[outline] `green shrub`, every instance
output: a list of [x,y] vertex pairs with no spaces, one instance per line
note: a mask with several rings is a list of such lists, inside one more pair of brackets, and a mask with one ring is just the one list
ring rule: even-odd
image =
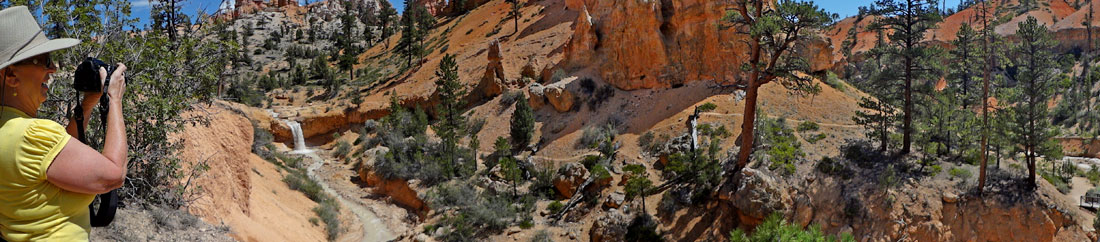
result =
[[547,205],[547,211],[551,214],[556,214],[560,212],[564,207],[564,205],[560,202],[556,200]]
[[1094,185],[1100,182],[1100,171],[1098,171],[1099,166],[1098,168],[1096,165],[1092,165],[1090,169],[1086,172],[1084,172],[1084,177],[1085,177]]
[[819,134],[811,136],[807,141],[808,142],[812,144],[813,144],[826,138],[827,138],[827,135],[823,133],[819,133]]
[[344,141],[339,141],[336,145],[336,147],[333,154],[337,157],[347,157],[347,155],[350,150],[350,144]]
[[525,95],[524,95],[523,91],[517,90],[510,90],[506,92],[505,92],[503,96],[502,95],[501,104],[502,106],[506,107],[510,106],[520,100],[524,99]]
[[818,225],[809,226],[809,230],[804,230],[798,225],[789,223],[782,218],[782,215],[777,213],[768,216],[762,224],[756,227],[752,234],[750,235],[738,229],[730,232],[730,242],[761,242],[786,241],[855,241],[853,236],[847,233],[841,234],[839,238],[834,236],[824,234]]
[[1056,175],[1052,174],[1049,172],[1042,171],[1038,173],[1041,177],[1057,188],[1061,193],[1065,194],[1070,191],[1069,183],[1069,179]]
[[846,91],[846,87],[840,80],[836,74],[830,71],[828,72],[827,72],[825,80],[823,80],[826,84],[841,92],[842,92]]
[[648,151],[648,147],[652,145],[655,138],[655,136],[653,132],[652,131],[648,131],[642,135],[637,139],[638,146],[642,148],[643,150]]
[[534,198],[527,196],[518,202],[509,195],[495,194],[488,191],[479,191],[469,182],[451,182],[440,184],[430,191],[427,196],[432,208],[441,211],[454,211],[442,214],[454,214],[441,220],[441,227],[451,228],[443,233],[441,240],[448,241],[473,239],[494,232],[498,232],[511,225],[520,225],[530,219],[525,217],[517,219],[517,215],[527,214],[533,211]]
[[531,242],[553,242],[553,241],[549,232],[544,229],[536,232],[534,236],[532,237]]
[[769,119],[764,119],[764,141],[768,148],[765,152],[770,161],[768,168],[772,170],[783,169],[786,175],[793,174],[795,170],[795,164],[805,155],[801,149],[801,143],[797,140],[793,134],[794,131],[786,127],[786,122],[782,119],[777,120]]
[[594,127],[589,125],[588,127],[584,128],[582,132],[582,136],[578,140],[576,144],[576,148],[586,148],[590,149],[598,147],[599,143],[609,136],[613,136],[617,134],[613,127],[605,126]]
[[332,241],[336,239],[340,232],[339,207],[334,200],[330,198],[330,199],[320,202],[318,206],[312,209],[323,222],[325,222],[325,229],[328,240]]
[[935,176],[939,173],[942,172],[942,168],[939,164],[930,166],[929,175],[934,177]]
[[810,121],[804,121],[797,126],[797,130],[800,132],[811,131],[818,131],[820,127],[817,123]]
[[700,112],[708,112],[716,110],[717,106],[716,104],[709,102],[707,102],[703,104],[699,106],[698,106],[696,110]]
[[816,165],[816,169],[821,172],[828,175],[837,176],[845,180],[847,180],[851,178],[854,172],[854,171],[837,161],[830,157],[823,157],[821,161]]
[[972,173],[968,170],[956,167],[949,170],[949,174],[953,177],[962,179],[966,179],[972,177]]

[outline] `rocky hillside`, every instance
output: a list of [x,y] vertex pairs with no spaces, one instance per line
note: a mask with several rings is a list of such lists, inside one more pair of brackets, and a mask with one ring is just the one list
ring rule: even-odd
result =
[[[306,240],[322,238],[323,229],[309,223],[310,209],[318,204],[274,180],[287,174],[248,150],[254,134],[250,123],[274,136],[276,151],[289,152],[297,137],[317,150],[317,157],[301,156],[329,176],[320,178],[345,199],[359,200],[377,214],[397,240],[418,241],[444,240],[456,227],[456,212],[438,199],[443,188],[468,183],[476,194],[537,193],[539,184],[550,183],[549,195],[537,194],[515,222],[476,236],[489,241],[527,241],[537,238],[590,241],[623,241],[640,227],[650,228],[667,241],[725,240],[733,229],[752,230],[774,212],[799,227],[817,226],[828,235],[851,234],[860,241],[1080,241],[1089,239],[1092,214],[1061,195],[1045,180],[1037,190],[1023,191],[1014,182],[997,182],[995,190],[983,195],[971,191],[976,165],[948,163],[935,168],[918,165],[917,157],[866,157],[865,128],[851,119],[866,93],[827,73],[846,61],[839,48],[851,29],[867,25],[875,16],[852,17],[840,20],[794,51],[810,61],[813,83],[821,88],[815,95],[794,95],[775,83],[761,87],[761,117],[803,153],[784,167],[773,167],[768,160],[753,160],[749,168],[699,192],[667,174],[690,148],[691,120],[708,128],[703,136],[714,138],[713,159],[725,165],[736,154],[745,93],[729,86],[743,79],[739,68],[746,56],[745,35],[723,25],[722,19],[733,5],[724,1],[536,0],[522,2],[515,22],[509,0],[467,1],[463,12],[443,0],[413,1],[438,18],[425,37],[426,54],[412,66],[394,49],[403,33],[378,41],[355,40],[364,49],[353,68],[356,78],[341,75],[343,83],[331,89],[323,78],[308,74],[317,61],[340,53],[331,37],[343,27],[337,16],[343,6],[327,0],[302,7],[246,11],[233,18],[233,31],[243,35],[247,64],[234,69],[244,83],[272,83],[254,107],[229,102],[212,107],[216,125],[191,127],[181,134],[187,158],[210,160],[210,175],[195,182],[210,189],[190,209],[209,223],[226,223],[239,240]],[[380,141],[437,144],[438,123],[426,130],[423,141],[414,137],[389,137],[376,129],[392,111],[391,98],[405,108],[426,110],[426,119],[435,119],[440,96],[436,72],[447,54],[455,56],[459,81],[468,93],[464,116],[484,124],[461,143],[465,148],[472,137],[481,143],[474,152],[474,178],[440,184],[388,176],[381,160],[394,159],[391,151],[409,148],[380,146]],[[494,139],[510,136],[509,125],[518,102],[526,102],[534,109],[535,139],[514,156],[524,170],[523,185],[511,189],[500,168],[490,167],[487,162],[495,159]],[[1067,49],[1081,48],[1081,9],[1062,0],[1054,0],[1011,17],[995,31],[1009,34],[1020,16],[1036,16],[1052,28]],[[601,171],[583,164],[600,151],[589,147],[594,131],[611,123],[617,150],[604,178],[590,183],[585,180]],[[926,40],[948,43],[962,21],[970,21],[974,9],[965,9],[950,16]],[[626,199],[628,178],[641,175],[661,188],[638,198]],[[873,48],[875,34],[857,31],[856,53]],[[1025,171],[998,168],[995,176],[1010,180]],[[626,170],[633,164],[644,168],[640,175]],[[342,221],[359,221],[345,210]],[[560,214],[562,204],[580,204]],[[382,30],[377,26],[356,25],[358,29]],[[548,178],[536,175],[540,168],[550,171]],[[288,223],[263,223],[274,218]],[[766,142],[763,147],[785,145]]]

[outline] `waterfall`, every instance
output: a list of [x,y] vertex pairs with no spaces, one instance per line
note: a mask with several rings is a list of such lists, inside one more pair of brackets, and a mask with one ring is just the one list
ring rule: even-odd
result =
[[292,153],[300,154],[305,153],[309,153],[312,151],[307,148],[304,140],[304,136],[300,125],[297,121],[289,120],[285,120],[286,124],[290,128],[294,141],[294,150]]

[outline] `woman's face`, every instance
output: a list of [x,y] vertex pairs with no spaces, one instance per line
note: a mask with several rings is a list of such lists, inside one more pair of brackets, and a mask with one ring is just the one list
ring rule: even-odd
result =
[[20,102],[32,105],[33,108],[37,108],[46,100],[52,73],[56,72],[56,67],[50,59],[49,54],[43,54],[9,66],[2,73],[4,76],[4,95],[14,95],[13,97]]

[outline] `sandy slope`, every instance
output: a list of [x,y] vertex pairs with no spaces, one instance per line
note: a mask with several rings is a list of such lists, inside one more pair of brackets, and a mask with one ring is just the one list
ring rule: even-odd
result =
[[185,167],[192,167],[198,162],[204,162],[210,166],[209,170],[192,181],[192,185],[199,189],[188,210],[208,223],[228,225],[231,229],[230,236],[242,241],[324,241],[324,228],[308,223],[309,219],[316,216],[311,210],[316,204],[301,193],[290,189],[281,181],[282,175],[274,165],[251,153],[252,127],[247,119],[227,109],[215,105],[197,107],[183,116],[190,117],[202,116],[210,118],[209,125],[190,125],[177,135],[183,146],[178,157],[185,162]]

